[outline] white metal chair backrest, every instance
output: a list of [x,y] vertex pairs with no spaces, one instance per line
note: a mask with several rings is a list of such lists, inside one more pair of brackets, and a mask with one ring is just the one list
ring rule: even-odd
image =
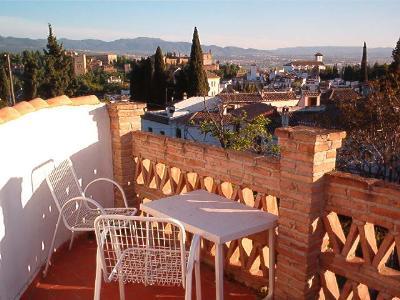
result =
[[83,196],[83,192],[76,175],[71,161],[70,159],[66,159],[54,168],[46,178],[47,183],[49,187],[54,200],[59,211],[63,216],[64,222],[68,223],[71,226],[75,224],[71,224],[71,218],[76,212],[76,208],[72,205],[62,211],[62,208],[67,201],[73,198]]
[[122,280],[125,282],[131,282],[142,283],[146,285],[179,285],[185,287],[185,281],[187,254],[185,247],[186,237],[184,228],[179,222],[173,219],[133,216],[109,215],[103,215],[96,218],[95,223],[95,229],[98,246],[98,258],[100,258],[105,282],[109,282],[113,280]]

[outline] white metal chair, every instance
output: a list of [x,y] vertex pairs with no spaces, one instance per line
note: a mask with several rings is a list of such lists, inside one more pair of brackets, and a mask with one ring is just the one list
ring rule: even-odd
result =
[[96,274],[94,299],[99,300],[103,273],[104,282],[119,281],[120,300],[125,300],[124,283],[141,283],[145,285],[182,286],[185,290],[185,300],[191,299],[192,289],[192,276],[193,268],[195,269],[196,291],[196,299],[201,300],[200,271],[200,236],[194,235],[189,252],[185,248],[186,238],[185,230],[179,221],[168,218],[161,218],[134,216],[101,215],[95,219],[95,229],[97,244]]
[[[104,214],[112,214],[133,215],[137,213],[137,208],[128,208],[126,196],[121,186],[113,180],[106,178],[98,178],[92,181],[82,190],[70,159],[66,159],[53,169],[46,178],[47,183],[59,212],[59,216],[57,221],[47,259],[45,268],[42,275],[46,277],[54,247],[55,239],[62,218],[66,227],[72,232],[69,247],[70,250],[74,241],[74,232],[94,231],[94,221],[97,216]],[[113,184],[118,188],[122,195],[125,204],[125,208],[104,208],[96,201],[86,196],[87,190],[94,182],[105,181]]]

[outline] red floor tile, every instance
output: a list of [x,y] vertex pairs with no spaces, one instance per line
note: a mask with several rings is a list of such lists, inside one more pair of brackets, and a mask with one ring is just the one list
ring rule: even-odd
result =
[[[72,250],[68,251],[65,247],[53,256],[53,264],[50,266],[47,277],[43,279],[40,273],[25,292],[21,299],[24,300],[50,300],[63,299],[67,300],[84,299],[93,299],[95,271],[95,259],[96,243],[94,239],[89,239],[85,236],[78,239],[74,245]],[[146,286],[138,284],[127,284],[125,287],[126,299],[150,300],[153,299],[163,300],[184,299],[184,289],[177,287]],[[224,286],[224,299],[245,300],[256,299],[255,292],[237,283],[225,279]],[[212,269],[205,265],[201,265],[202,294],[202,299],[208,300],[215,299],[215,292],[214,273]],[[115,299],[119,299],[118,284],[116,283],[109,284],[103,283],[102,285],[101,298],[109,300]]]

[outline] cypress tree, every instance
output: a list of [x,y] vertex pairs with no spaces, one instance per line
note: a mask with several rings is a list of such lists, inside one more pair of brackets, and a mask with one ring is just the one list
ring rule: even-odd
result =
[[152,101],[157,109],[165,108],[166,102],[166,78],[164,58],[161,49],[158,45],[156,52],[154,56],[154,70],[152,82]]
[[46,48],[44,51],[45,58],[44,59],[45,63],[44,82],[41,88],[43,96],[48,98],[57,96],[65,94],[71,82],[71,78],[72,62],[71,58],[66,55],[63,48],[63,45],[58,43],[57,39],[53,34],[51,25],[49,23],[49,33],[47,41],[48,41]]
[[32,99],[37,97],[38,85],[39,85],[38,80],[39,67],[38,63],[37,58],[34,53],[28,51],[24,51],[23,53],[24,71],[22,77],[23,85],[22,83],[23,89],[23,97],[27,100]]
[[135,101],[144,101],[149,103],[151,98],[151,86],[153,74],[153,64],[150,57],[146,59],[142,58],[140,61],[133,64],[131,73],[130,80],[131,100]]
[[8,102],[10,98],[10,88],[9,81],[7,75],[6,70],[4,65],[0,64],[0,100],[2,100],[4,104]]
[[189,63],[188,74],[188,96],[207,96],[209,89],[206,73],[203,68],[203,55],[199,39],[197,28],[195,26],[193,35],[191,51]]
[[361,78],[361,82],[366,82],[368,81],[368,77],[367,60],[367,49],[366,44],[364,41],[363,52],[361,64],[361,74],[360,72]]
[[400,72],[400,37],[399,39],[394,50],[392,51],[392,55],[393,61],[391,65],[391,69],[395,72]]

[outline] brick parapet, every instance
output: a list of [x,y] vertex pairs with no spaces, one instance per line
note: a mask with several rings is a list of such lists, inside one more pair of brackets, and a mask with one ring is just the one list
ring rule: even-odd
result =
[[159,136],[149,133],[137,131],[133,133],[133,155],[145,158],[157,163],[162,163],[166,165],[176,167],[186,172],[194,172],[205,177],[209,176],[217,179],[222,182],[227,181],[241,186],[245,186],[270,195],[279,196],[279,160],[271,157],[260,156],[250,153],[246,153],[238,151],[225,150],[219,147],[193,142],[187,140],[171,138],[163,136]]
[[[134,186],[134,168],[132,150],[132,132],[136,130],[140,130],[140,116],[144,114],[146,107],[146,103],[119,102],[107,104],[108,111],[110,119],[110,127],[112,143],[113,163],[113,170],[114,178],[123,188],[130,206],[138,206],[138,203],[135,203],[136,196]],[[120,207],[124,206],[122,198],[118,191],[114,189],[115,206]]]
[[325,206],[325,197],[324,190],[325,186],[324,175],[335,169],[336,155],[336,149],[340,147],[342,140],[345,136],[345,132],[337,132],[321,129],[298,126],[299,127],[280,128],[276,130],[281,151],[279,184],[280,188],[280,206],[278,224],[279,224],[277,268],[277,282],[276,299],[315,299],[320,291],[319,274],[319,257],[323,233],[321,219]]

